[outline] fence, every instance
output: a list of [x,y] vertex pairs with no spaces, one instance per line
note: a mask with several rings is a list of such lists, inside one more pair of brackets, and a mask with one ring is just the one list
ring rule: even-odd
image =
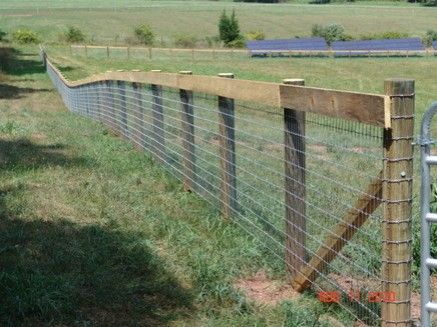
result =
[[192,75],[188,70],[175,74],[156,71],[109,72],[74,82],[67,81],[42,51],[42,56],[49,75],[69,110],[101,122],[138,147],[147,151],[172,174],[182,180],[185,189],[199,194],[221,210],[223,217],[232,221],[250,234],[256,244],[263,244],[273,267],[284,267],[296,291],[312,290],[323,302],[334,302],[355,319],[371,325],[406,326],[410,325],[411,270],[412,139],[414,120],[414,80],[385,80],[385,96],[306,87],[303,80],[284,80],[282,84],[233,79],[233,74],[222,74],[216,77]]
[[175,58],[194,61],[199,60],[246,58],[251,56],[272,57],[341,57],[345,58],[360,57],[393,57],[400,56],[404,57],[427,56],[433,56],[437,55],[437,50],[432,49],[422,50],[343,50],[339,51],[327,50],[257,50],[260,54],[256,55],[247,50],[241,49],[221,49],[171,48],[164,48],[117,46],[79,45],[70,45],[68,50],[71,55],[80,55],[98,58],[117,58],[138,59]]
[[206,48],[202,49],[192,48],[164,48],[142,47],[118,46],[81,45],[69,45],[69,51],[71,55],[81,55],[99,58],[105,58],[148,59],[150,60],[158,58],[175,58],[189,60],[222,59],[245,58],[248,56],[248,51],[241,49],[226,49]]

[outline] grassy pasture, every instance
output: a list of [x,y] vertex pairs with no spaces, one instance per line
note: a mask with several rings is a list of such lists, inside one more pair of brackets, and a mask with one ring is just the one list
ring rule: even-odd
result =
[[344,25],[347,33],[357,36],[361,34],[388,31],[406,32],[413,36],[422,36],[427,29],[437,29],[435,17],[437,10],[433,8],[425,8],[414,5],[408,5],[403,7],[391,6],[332,5],[321,6],[284,4],[270,5],[218,2],[193,1],[175,2],[148,2],[145,8],[125,8],[114,11],[111,2],[100,2],[88,1],[89,8],[82,8],[74,2],[58,2],[62,4],[74,4],[76,9],[36,9],[37,1],[34,5],[23,6],[18,2],[8,0],[0,3],[0,27],[8,32],[24,27],[29,27],[38,31],[46,42],[57,41],[59,34],[63,32],[67,25],[74,25],[82,29],[93,43],[113,44],[126,42],[126,38],[132,37],[134,27],[145,22],[152,26],[157,36],[157,43],[160,44],[162,39],[164,45],[172,45],[175,35],[192,35],[202,40],[206,37],[217,35],[217,21],[222,10],[235,8],[243,33],[255,30],[263,30],[268,38],[287,38],[297,36],[307,36],[311,34],[311,26],[316,23],[321,24],[338,23]]

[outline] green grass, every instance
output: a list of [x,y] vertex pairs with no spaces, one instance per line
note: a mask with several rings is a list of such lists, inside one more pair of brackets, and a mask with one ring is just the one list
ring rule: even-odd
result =
[[[201,40],[218,34],[217,23],[222,10],[235,8],[240,24],[241,32],[246,33],[253,30],[263,30],[268,38],[286,38],[311,35],[312,24],[321,24],[338,23],[344,25],[347,34],[357,35],[389,31],[405,32],[413,36],[423,36],[427,29],[437,29],[435,19],[436,9],[404,4],[405,8],[394,5],[384,6],[367,6],[358,4],[346,5],[330,5],[324,6],[283,4],[267,5],[240,3],[194,1],[174,2],[150,2],[146,8],[126,8],[114,11],[111,1],[106,2],[107,6],[99,8],[82,8],[75,2],[64,2],[69,5],[74,4],[76,9],[41,9],[36,13],[37,2],[32,6],[22,6],[18,3],[7,0],[0,3],[0,27],[9,33],[19,28],[28,27],[40,32],[45,42],[58,41],[59,35],[70,25],[74,25],[83,30],[93,44],[122,43],[132,40],[134,27],[144,23],[151,25],[157,36],[157,44],[172,45],[176,35],[192,35]],[[88,0],[87,4],[95,3]],[[103,3],[98,2],[96,7]]]
[[305,296],[274,306],[261,306],[252,302],[233,286],[236,279],[264,269],[273,279],[281,280],[285,276],[269,260],[265,250],[259,243],[233,224],[224,222],[215,209],[194,194],[183,192],[181,184],[159,167],[148,157],[120,139],[112,136],[104,126],[66,111],[31,48],[22,53],[16,53],[9,58],[0,82],[2,118],[0,124],[0,308],[0,324],[7,326],[65,325],[70,326],[260,326],[328,326],[326,314],[338,316],[338,309],[323,306],[315,300]]

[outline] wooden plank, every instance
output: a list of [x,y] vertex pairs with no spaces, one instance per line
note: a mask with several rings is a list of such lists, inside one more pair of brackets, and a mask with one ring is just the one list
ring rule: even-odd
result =
[[385,80],[385,87],[386,95],[390,97],[391,128],[384,131],[384,175],[383,191],[384,207],[382,261],[381,276],[383,291],[395,293],[395,302],[381,302],[381,318],[383,327],[404,327],[411,326],[411,278],[412,246],[411,242],[412,234],[412,193],[413,171],[413,150],[415,91],[414,80]]
[[[225,218],[229,218],[234,215],[237,208],[236,168],[235,143],[235,118],[234,114],[235,108],[233,99],[220,96],[218,98],[219,124],[219,134],[220,156],[221,184],[221,199],[222,213]],[[224,74],[219,74],[219,79],[229,79],[234,78],[234,74],[226,73]]]
[[302,111],[310,112],[324,115],[332,117],[336,117],[384,127],[385,117],[384,97],[370,94],[331,90],[316,88],[281,85],[280,89],[281,107],[298,108]]
[[[181,111],[181,120],[183,156],[183,179],[184,190],[189,191],[194,191],[195,187],[196,174],[195,161],[195,139],[194,132],[195,134],[193,107],[193,92],[181,89],[180,91]],[[181,71],[180,74],[192,75],[192,71]]]
[[279,108],[294,108],[300,111],[311,112],[332,117],[342,118],[383,127],[387,119],[385,111],[385,96],[381,95],[369,94],[290,85],[275,83],[221,78],[212,76],[190,75],[184,75],[171,73],[143,72],[109,72],[74,82],[63,81],[69,86],[73,87],[108,79],[129,82],[159,85],[179,89],[210,94],[238,100],[255,102]]
[[[295,278],[303,265],[307,261],[306,246],[306,204],[305,169],[306,165],[305,150],[305,112],[295,110],[292,108],[284,108],[284,113],[283,117],[284,125],[284,145],[285,203],[285,259],[286,267],[292,279]],[[287,79],[282,82],[288,85],[304,85],[304,80],[300,79]]]
[[360,197],[352,208],[348,210],[346,214],[337,225],[332,233],[328,233],[323,245],[317,250],[315,254],[308,263],[304,265],[299,274],[292,280],[292,285],[295,290],[300,292],[306,289],[313,283],[320,273],[324,271],[328,265],[336,256],[366,221],[370,215],[374,212],[381,202],[382,190],[382,172],[379,177],[371,183]]

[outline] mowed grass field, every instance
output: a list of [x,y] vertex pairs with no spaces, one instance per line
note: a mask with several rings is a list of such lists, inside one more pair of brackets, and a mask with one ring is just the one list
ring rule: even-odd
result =
[[[84,31],[91,43],[124,43],[128,37],[132,38],[134,27],[146,23],[152,27],[157,36],[157,43],[172,46],[175,36],[182,35],[193,36],[201,40],[218,34],[217,25],[220,13],[225,9],[230,10],[235,9],[243,34],[255,30],[263,30],[268,38],[288,38],[298,36],[310,36],[312,24],[321,24],[338,23],[344,26],[347,34],[358,36],[363,34],[393,31],[408,33],[412,36],[423,36],[428,29],[437,29],[436,13],[437,9],[410,5],[402,2],[403,6],[390,5],[378,6],[359,3],[348,5],[319,5],[279,4],[269,5],[227,2],[185,1],[176,2],[157,1],[143,2],[140,8],[128,8],[140,2],[116,2],[120,6],[114,10],[114,2],[108,2],[83,0],[79,2],[67,1],[53,2],[35,1],[25,7],[22,2],[8,0],[0,2],[0,27],[7,32],[26,27],[34,29],[40,33],[44,42],[58,41],[60,35],[68,25],[74,25]],[[67,8],[55,8],[59,6]]]

